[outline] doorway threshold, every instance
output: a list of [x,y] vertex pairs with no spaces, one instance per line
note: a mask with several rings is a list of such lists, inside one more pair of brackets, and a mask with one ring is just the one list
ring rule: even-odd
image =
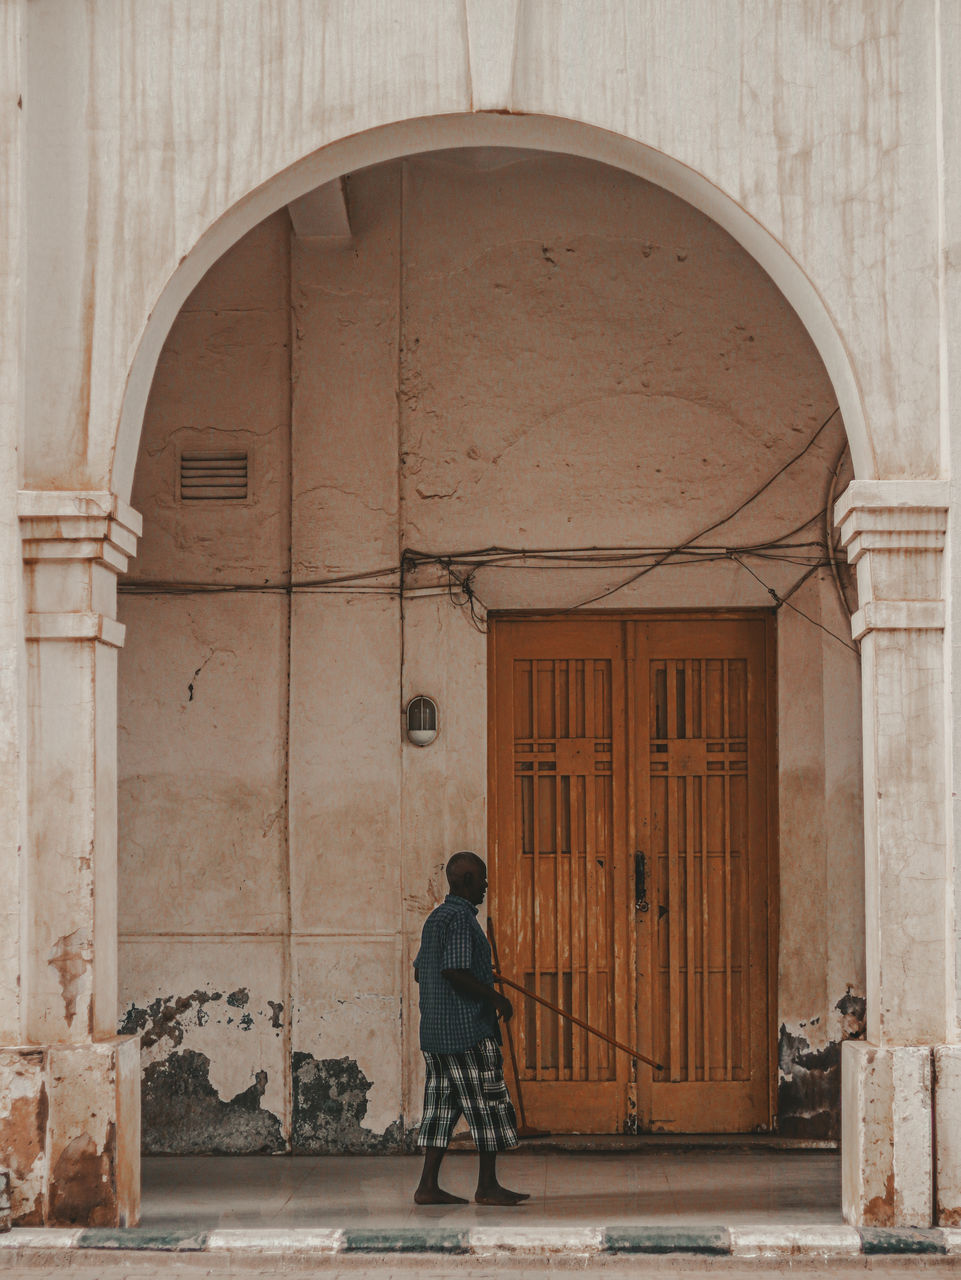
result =
[[[674,1153],[688,1151],[764,1151],[779,1152],[802,1151],[837,1151],[839,1146],[838,1140],[797,1137],[768,1133],[724,1134],[613,1134],[545,1133],[521,1138],[519,1150],[528,1152],[543,1151],[571,1154],[585,1153],[606,1154]],[[475,1152],[474,1142],[468,1133],[456,1134],[450,1146],[450,1152]]]

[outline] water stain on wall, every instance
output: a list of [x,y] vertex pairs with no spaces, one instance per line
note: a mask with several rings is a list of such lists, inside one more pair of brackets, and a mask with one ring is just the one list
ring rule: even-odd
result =
[[88,1133],[81,1134],[66,1145],[57,1158],[50,1180],[50,1221],[59,1225],[81,1224],[88,1226],[113,1225],[116,1193],[114,1159],[116,1140],[116,1128],[112,1123],[107,1125],[103,1146],[99,1147]]
[[77,930],[60,938],[50,952],[48,964],[57,971],[64,1002],[64,1006],[68,1027],[72,1025],[76,1014],[81,982],[88,970],[92,953],[90,936],[83,930]]
[[830,1040],[822,1049],[813,1049],[808,1039],[799,1032],[793,1034],[783,1023],[780,1029],[778,1052],[779,1079],[778,1094],[778,1131],[787,1136],[814,1139],[837,1139],[840,1131],[841,1043],[848,1039],[863,1039],[865,1034],[866,1001],[863,997],[854,995],[850,989],[834,1007],[841,1015],[841,1040]]
[[292,1150],[297,1153],[390,1153],[406,1150],[404,1128],[402,1120],[393,1121],[381,1135],[362,1127],[368,1105],[367,1099],[372,1083],[352,1058],[318,1060],[308,1053],[294,1052],[292,1059],[293,1097]]
[[261,1106],[268,1079],[266,1071],[258,1071],[251,1086],[228,1100],[222,1099],[210,1081],[210,1058],[194,1050],[181,1050],[145,1067],[142,1084],[142,1144],[144,1152],[150,1154],[246,1154],[283,1152],[285,1147],[281,1119]]

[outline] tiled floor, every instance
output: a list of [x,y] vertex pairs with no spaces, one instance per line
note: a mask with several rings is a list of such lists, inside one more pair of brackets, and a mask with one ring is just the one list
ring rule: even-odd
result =
[[[283,1227],[472,1226],[563,1224],[727,1224],[831,1225],[841,1223],[839,1154],[831,1151],[739,1151],[709,1150],[600,1154],[521,1150],[501,1158],[498,1172],[505,1185],[532,1193],[530,1201],[514,1210],[475,1206],[416,1207],[411,1200],[421,1164],[417,1157],[184,1157],[146,1158],[143,1163],[143,1227],[194,1224],[198,1229]],[[470,1197],[476,1176],[476,1156],[452,1152],[445,1161],[441,1184],[454,1193]]]

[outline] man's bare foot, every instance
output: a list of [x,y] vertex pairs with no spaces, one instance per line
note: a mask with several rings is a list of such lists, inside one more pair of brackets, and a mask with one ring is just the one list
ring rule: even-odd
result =
[[478,1188],[474,1198],[476,1203],[483,1205],[500,1206],[515,1206],[530,1198],[528,1193],[515,1192],[503,1187],[499,1183],[491,1187]]
[[465,1199],[444,1191],[438,1187],[432,1188],[419,1188],[414,1192],[414,1202],[419,1205],[444,1204],[465,1204],[469,1202]]

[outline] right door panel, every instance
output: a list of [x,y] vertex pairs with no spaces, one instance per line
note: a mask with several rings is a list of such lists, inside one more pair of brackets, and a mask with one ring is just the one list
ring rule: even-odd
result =
[[760,618],[637,622],[631,625],[633,644],[636,827],[635,904],[639,1044],[649,1044],[664,1070],[638,1073],[640,1125],[656,1131],[743,1132],[770,1124],[770,1059],[768,930],[770,873],[769,790],[768,624]]

